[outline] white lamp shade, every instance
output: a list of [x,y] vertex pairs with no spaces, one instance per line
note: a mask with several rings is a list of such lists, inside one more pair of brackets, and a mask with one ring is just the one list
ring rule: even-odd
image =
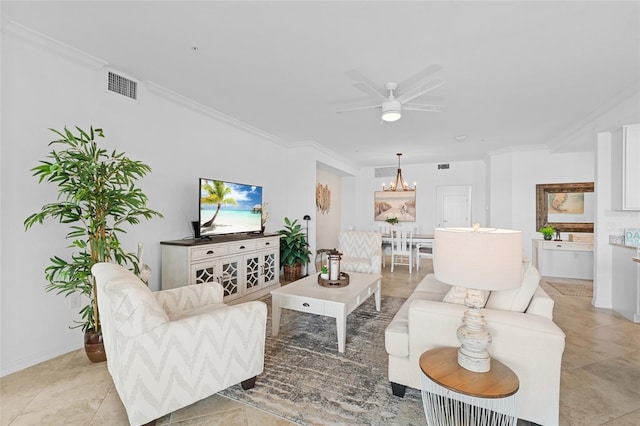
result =
[[434,233],[433,262],[434,274],[437,280],[452,285],[482,290],[505,290],[519,287],[522,282],[522,231],[513,230],[488,228],[435,228]]

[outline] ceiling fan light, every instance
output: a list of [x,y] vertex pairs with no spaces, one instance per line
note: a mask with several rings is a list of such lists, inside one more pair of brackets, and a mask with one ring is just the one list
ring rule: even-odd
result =
[[398,111],[391,111],[387,112],[383,112],[382,115],[382,120],[388,122],[393,122],[399,120],[401,117],[401,113]]
[[401,117],[401,105],[399,101],[391,100],[393,101],[384,102],[382,105],[382,115],[381,117],[383,121],[391,122],[399,120]]

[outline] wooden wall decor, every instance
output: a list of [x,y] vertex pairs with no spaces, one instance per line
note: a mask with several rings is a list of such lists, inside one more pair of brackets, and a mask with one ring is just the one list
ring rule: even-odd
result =
[[328,213],[330,211],[331,199],[331,193],[328,185],[323,185],[318,183],[316,187],[316,204],[317,210],[324,214]]
[[[562,232],[585,232],[592,233],[594,228],[593,219],[595,213],[593,203],[588,200],[594,191],[594,182],[582,182],[578,183],[546,184],[536,184],[536,231],[545,225],[549,225]],[[582,211],[564,213],[561,208],[558,208],[553,204],[557,202],[562,203],[568,195],[582,196]]]

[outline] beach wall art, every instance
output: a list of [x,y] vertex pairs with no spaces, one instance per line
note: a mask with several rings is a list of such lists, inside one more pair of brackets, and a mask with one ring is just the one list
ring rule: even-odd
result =
[[416,222],[416,191],[376,191],[374,195],[374,221],[384,221],[389,218],[395,217],[400,222]]

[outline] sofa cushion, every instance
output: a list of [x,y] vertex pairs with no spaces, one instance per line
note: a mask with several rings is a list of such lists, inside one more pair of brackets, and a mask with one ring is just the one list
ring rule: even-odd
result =
[[414,290],[414,292],[421,292],[430,293],[434,295],[434,296],[439,295],[441,299],[428,299],[431,300],[441,300],[444,295],[450,290],[452,286],[439,281],[436,279],[434,274],[429,274],[422,279],[418,284]]
[[434,274],[428,274],[417,286],[413,293],[403,304],[385,330],[385,345],[386,351],[390,354],[400,356],[408,356],[409,352],[409,340],[408,323],[409,307],[414,300],[424,300],[441,301],[443,297],[451,287],[451,286],[436,280]]
[[521,312],[525,312],[530,303],[533,296],[539,284],[540,276],[536,268],[527,263],[525,269],[521,286],[512,290],[492,291],[485,307],[491,309]]
[[[447,292],[442,301],[447,303],[464,304],[465,299],[467,291],[467,288],[464,287],[454,286]],[[480,304],[483,308],[486,305],[489,294],[489,291],[483,290],[476,290],[482,299]]]

